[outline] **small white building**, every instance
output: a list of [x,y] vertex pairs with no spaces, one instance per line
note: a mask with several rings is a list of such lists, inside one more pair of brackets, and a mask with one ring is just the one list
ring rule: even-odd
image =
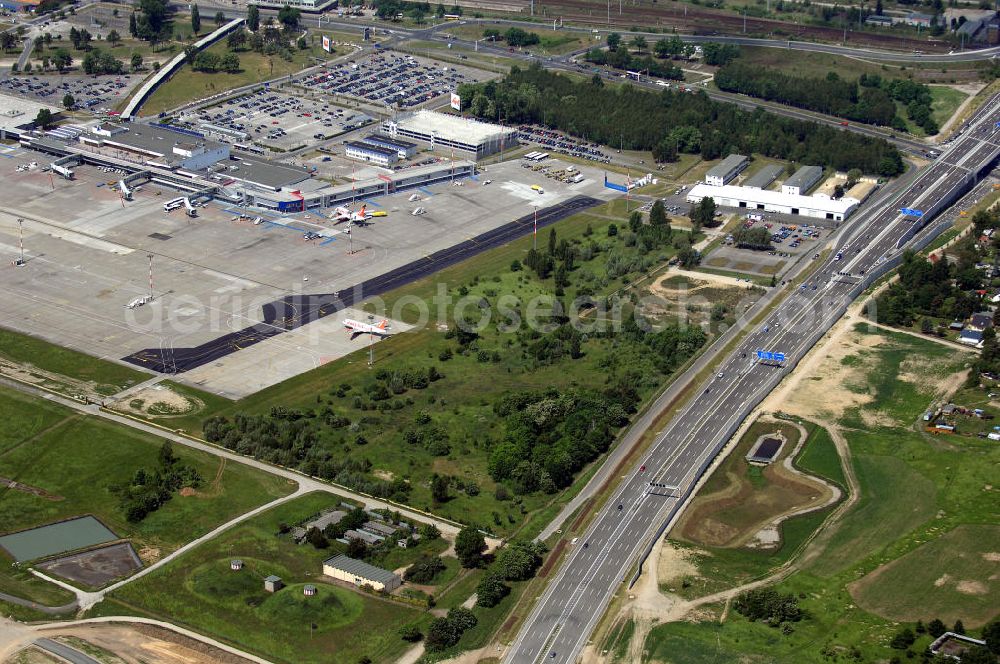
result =
[[693,187],[687,194],[687,201],[694,204],[700,203],[703,197],[712,197],[716,204],[723,207],[787,214],[837,221],[844,221],[860,205],[857,200],[846,197],[836,200],[798,195],[792,195],[781,192],[761,189],[749,189],[737,186],[714,186],[700,184]]
[[324,561],[323,566],[324,575],[359,586],[367,585],[378,591],[392,592],[402,584],[402,579],[392,572],[349,557],[345,555],[338,555]]

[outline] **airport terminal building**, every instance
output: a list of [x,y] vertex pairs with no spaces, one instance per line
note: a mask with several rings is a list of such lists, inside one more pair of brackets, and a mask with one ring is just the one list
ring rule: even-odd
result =
[[393,139],[407,139],[429,144],[431,149],[454,150],[465,158],[479,160],[502,150],[511,148],[517,144],[517,129],[496,124],[488,123],[453,115],[424,110],[419,110],[413,113],[383,122],[383,132]]

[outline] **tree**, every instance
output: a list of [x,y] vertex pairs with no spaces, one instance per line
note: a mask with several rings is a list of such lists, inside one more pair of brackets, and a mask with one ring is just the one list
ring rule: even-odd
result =
[[947,629],[943,622],[940,619],[936,618],[927,623],[927,632],[936,639],[945,633]]
[[986,641],[986,648],[996,655],[1000,655],[1000,619],[994,619],[983,627],[981,635],[982,639]]
[[435,15],[438,20],[443,19],[446,13],[446,11],[443,4],[439,3],[436,8]]
[[482,579],[477,588],[477,606],[489,608],[498,605],[502,599],[508,595],[510,591],[510,587],[505,584],[502,575],[491,569]]
[[216,26],[222,26],[225,22],[225,14],[220,10],[215,13],[214,20]]
[[963,635],[966,633],[962,619],[957,619],[952,629],[955,634]]
[[431,481],[431,488],[432,498],[435,503],[443,503],[448,501],[450,497],[448,491],[450,481],[448,477],[434,474]]
[[298,28],[301,14],[300,10],[284,4],[278,13],[278,20],[283,25],[286,30],[291,31]]
[[423,635],[417,627],[413,625],[406,625],[400,628],[399,634],[402,640],[413,643],[420,641],[423,637]]
[[138,37],[138,31],[136,18],[136,14],[134,12],[130,14],[129,21],[129,33],[131,37],[136,38]]
[[446,567],[442,560],[437,556],[425,555],[412,564],[404,573],[404,577],[406,581],[419,584],[426,584],[431,582],[440,572],[444,571]]
[[247,34],[242,28],[231,31],[227,38],[227,46],[232,51],[239,51],[246,47],[247,39]]
[[631,43],[632,47],[636,49],[637,52],[641,53],[648,46],[647,41],[642,35],[636,35],[632,38]]
[[890,642],[890,647],[899,650],[906,650],[915,642],[916,636],[912,630],[908,627],[905,627],[897,633]]
[[241,64],[239,56],[234,53],[228,53],[222,57],[219,66],[221,70],[227,73],[238,73],[241,69]]
[[28,61],[25,66],[24,70],[26,73],[30,73],[33,69],[33,65],[31,61]]
[[247,20],[246,24],[248,29],[252,32],[257,32],[259,28],[260,22],[259,10],[256,5],[250,4],[247,8]]
[[328,548],[329,543],[322,531],[315,527],[311,527],[307,532],[305,539],[317,549],[323,549]]
[[200,33],[201,27],[200,9],[196,3],[192,5],[191,10],[191,14],[190,19],[192,31],[196,34]]
[[73,60],[71,55],[67,49],[61,47],[56,49],[54,54],[52,57],[52,61],[55,67],[61,72],[63,72],[71,66]]
[[72,109],[76,102],[74,98],[71,94],[67,93],[62,100],[63,107],[67,109]]
[[368,556],[368,546],[360,539],[353,538],[349,540],[345,554],[352,558],[363,559]]
[[10,51],[17,45],[17,38],[14,33],[4,32],[0,34],[0,48],[5,51]]
[[142,68],[143,60],[142,55],[136,52],[131,55],[130,62],[131,69],[133,72],[137,71]]
[[35,126],[46,130],[52,123],[52,113],[46,108],[41,108],[38,112],[34,121]]
[[121,38],[119,34],[116,30],[112,29],[106,37],[106,41],[113,46],[117,45],[121,40]]
[[621,42],[621,34],[614,32],[608,34],[606,41],[609,49],[613,50],[617,49]]
[[466,568],[475,568],[480,566],[482,562],[482,554],[486,549],[486,544],[485,539],[478,529],[473,526],[464,526],[456,537],[455,544],[455,553],[462,566]]

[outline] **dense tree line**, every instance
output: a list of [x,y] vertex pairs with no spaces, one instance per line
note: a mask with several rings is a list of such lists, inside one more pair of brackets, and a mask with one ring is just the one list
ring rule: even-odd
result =
[[494,562],[490,566],[477,588],[477,606],[488,607],[496,606],[511,591],[506,582],[529,580],[534,577],[537,570],[542,564],[545,547],[539,542],[515,542],[503,548],[496,554]]
[[470,610],[460,607],[451,608],[445,617],[435,618],[428,627],[425,643],[428,651],[432,652],[444,650],[458,643],[463,633],[477,624],[478,620]]
[[587,52],[584,59],[598,65],[606,65],[619,70],[638,71],[654,77],[676,80],[683,80],[684,76],[683,71],[677,66],[669,62],[658,61],[649,55],[643,57],[631,54],[624,45],[614,49],[608,49],[594,48]]
[[538,34],[533,32],[529,32],[517,27],[512,27],[503,32],[496,29],[485,29],[482,36],[492,42],[501,41],[506,41],[507,44],[513,47],[519,47],[535,45],[541,42]]
[[720,89],[816,111],[874,125],[889,126],[905,132],[906,124],[897,115],[897,100],[904,105],[910,118],[931,135],[939,129],[931,116],[931,93],[927,85],[906,80],[885,81],[876,75],[863,75],[855,81],[843,80],[833,71],[822,77],[797,76],[736,61],[721,68],[715,73],[715,83]]
[[738,45],[730,44],[723,44],[712,42],[702,44],[703,60],[705,64],[716,66],[723,66],[728,64],[740,56],[740,50]]
[[503,80],[460,85],[459,92],[475,114],[494,119],[499,116],[510,122],[543,124],[589,140],[605,144],[624,145],[625,149],[652,150],[665,143],[678,152],[699,154],[706,159],[716,159],[729,153],[758,154],[803,163],[819,164],[839,170],[856,169],[891,177],[904,171],[901,156],[888,142],[806,122],[774,116],[761,110],[745,111],[733,105],[713,101],[702,93],[649,92],[630,86],[606,87],[599,81],[578,81],[543,69],[536,64],[525,70],[514,67]]
[[227,53],[223,55],[218,55],[210,51],[205,50],[198,52],[189,54],[189,59],[192,70],[210,73],[221,71],[228,73],[236,73],[240,71],[240,61],[239,56],[235,53]]
[[173,493],[185,487],[197,488],[201,485],[202,479],[196,469],[179,461],[172,451],[172,444],[168,441],[161,446],[158,457],[158,466],[152,472],[140,467],[127,484],[109,485],[109,490],[119,498],[119,506],[128,522],[137,523],[169,501]]

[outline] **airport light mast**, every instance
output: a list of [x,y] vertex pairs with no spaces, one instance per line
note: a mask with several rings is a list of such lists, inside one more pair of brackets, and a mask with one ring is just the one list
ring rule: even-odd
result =
[[149,300],[152,301],[154,296],[153,281],[153,263],[154,253],[148,253],[147,255],[149,267]]
[[26,263],[24,256],[23,233],[23,226],[24,218],[18,218],[17,221],[19,228],[19,258],[14,263],[15,266],[20,267],[25,265]]

